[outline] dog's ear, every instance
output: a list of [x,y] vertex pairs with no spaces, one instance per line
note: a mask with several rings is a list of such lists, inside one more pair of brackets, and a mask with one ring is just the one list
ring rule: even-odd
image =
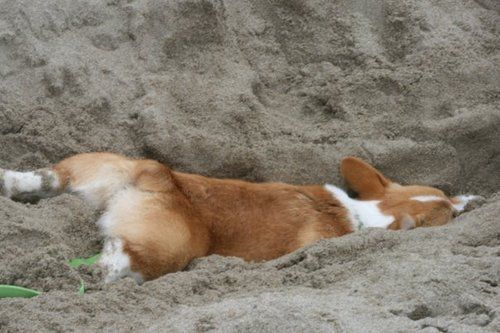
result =
[[355,157],[345,157],[341,163],[341,172],[349,187],[357,193],[360,199],[365,200],[372,200],[381,198],[384,194],[387,186],[391,185],[391,181],[385,177],[376,169],[367,163]]

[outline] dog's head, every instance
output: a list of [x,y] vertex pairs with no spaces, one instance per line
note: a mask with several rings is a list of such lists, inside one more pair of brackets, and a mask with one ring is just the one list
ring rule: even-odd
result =
[[455,216],[464,210],[468,202],[480,197],[471,195],[462,195],[451,198],[447,197],[441,190],[431,187],[414,185],[410,186],[404,186],[391,181],[375,168],[363,161],[354,157],[347,157],[342,160],[341,167],[341,172],[349,187],[358,194],[358,200],[378,200],[380,209],[384,214],[394,216],[395,220],[388,228],[393,229],[411,229],[417,227],[422,227],[442,225],[447,223]]

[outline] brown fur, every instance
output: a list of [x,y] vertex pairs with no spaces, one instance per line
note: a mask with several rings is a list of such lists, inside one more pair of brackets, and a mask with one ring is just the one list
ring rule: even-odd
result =
[[[134,160],[112,154],[97,153],[76,155],[61,162],[53,168],[61,178],[63,187],[78,189],[78,186],[100,179],[103,185],[96,185],[92,193],[99,203],[105,206],[113,199],[113,193],[124,188],[129,188],[133,202],[113,202],[118,212],[118,223],[112,230],[112,236],[119,237],[124,241],[124,251],[130,255],[132,270],[141,273],[145,279],[152,279],[167,273],[183,269],[192,259],[211,254],[240,257],[252,261],[259,261],[273,259],[324,238],[337,237],[353,232],[346,210],[323,186],[298,186],[279,183],[258,184],[236,180],[217,179],[173,171],[163,164],[149,160]],[[423,194],[445,196],[440,190],[424,187],[403,187],[393,183],[371,166],[356,158],[350,157],[343,160],[341,170],[349,185],[357,192],[361,200],[381,200],[380,207],[385,214],[395,215],[396,221],[388,228],[399,229],[404,216],[410,216],[415,222],[415,227],[447,223],[451,217],[450,205],[445,202],[418,202],[408,199],[412,196]]]

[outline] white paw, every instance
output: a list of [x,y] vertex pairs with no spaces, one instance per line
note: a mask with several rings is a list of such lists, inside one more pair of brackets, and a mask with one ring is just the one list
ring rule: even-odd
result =
[[123,242],[121,239],[113,237],[106,239],[101,258],[99,262],[100,267],[105,271],[105,283],[110,283],[127,276],[131,277],[140,285],[143,281],[141,274],[131,271],[130,264],[130,257],[123,250]]

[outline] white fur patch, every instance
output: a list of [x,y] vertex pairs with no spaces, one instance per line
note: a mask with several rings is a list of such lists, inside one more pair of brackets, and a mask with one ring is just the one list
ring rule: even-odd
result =
[[439,196],[433,195],[422,195],[420,196],[415,196],[410,198],[410,200],[413,200],[422,202],[441,201],[448,201],[448,199]]
[[116,238],[108,238],[105,242],[101,258],[98,264],[106,270],[105,283],[109,283],[124,277],[131,277],[139,284],[143,283],[143,278],[140,273],[133,272],[130,267],[130,258],[123,250],[123,240]]
[[371,200],[363,201],[354,199],[349,197],[346,192],[339,188],[330,184],[326,184],[324,188],[328,191],[345,206],[348,211],[351,222],[355,230],[359,230],[366,227],[386,228],[395,221],[394,216],[383,214],[379,208],[378,205],[381,201]]
[[454,197],[454,199],[459,201],[458,203],[454,204],[452,204],[453,207],[456,211],[461,212],[465,209],[466,205],[471,201],[476,200],[481,198],[480,196],[472,195],[462,195]]
[[108,208],[100,218],[97,223],[102,233],[106,240],[104,246],[101,259],[99,263],[107,272],[105,279],[106,284],[127,276],[133,278],[137,283],[141,284],[144,280],[140,273],[133,272],[130,267],[130,258],[123,250],[123,242],[116,233],[116,227],[120,224],[126,224],[128,219],[137,217],[133,215],[139,211],[137,206],[140,202],[141,197],[145,194],[135,189],[126,187],[122,190],[119,190],[115,195],[110,198]]
[[109,200],[108,208],[97,222],[104,237],[113,237],[117,235],[114,233],[114,229],[117,225],[117,223],[125,224],[129,220],[135,217],[140,219],[137,215],[140,210],[140,204],[145,195],[145,193],[131,187],[127,187],[119,191]]
[[458,200],[458,203],[454,203],[448,199],[439,196],[431,195],[427,195],[429,196],[422,195],[424,196],[416,196],[409,198],[412,200],[421,201],[419,202],[441,201],[445,201],[450,203],[454,209],[458,212],[462,212],[465,208],[467,204],[471,201],[479,199],[481,197],[474,195],[461,195],[453,198],[454,200]]
[[115,223],[115,219],[113,219],[111,214],[109,211],[105,211],[102,215],[97,222],[98,227],[99,227],[102,234],[102,235],[107,236],[111,236],[112,234],[112,228],[114,227]]
[[4,174],[4,181],[5,195],[10,198],[20,192],[33,192],[40,191],[42,187],[42,176],[38,175],[33,172],[21,172],[7,170]]

